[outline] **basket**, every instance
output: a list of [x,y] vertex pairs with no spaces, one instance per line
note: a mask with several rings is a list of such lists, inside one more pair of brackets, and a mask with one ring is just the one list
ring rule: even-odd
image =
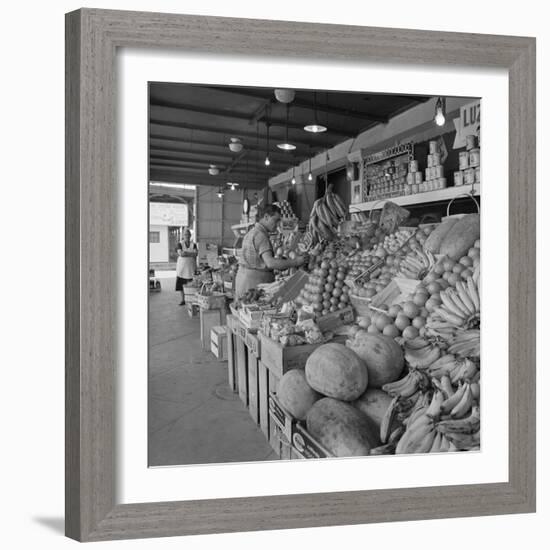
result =
[[450,208],[452,204],[457,198],[462,197],[468,197],[472,199],[476,205],[478,213],[478,215],[480,211],[480,207],[478,201],[477,201],[472,193],[462,193],[458,195],[457,195],[450,200],[447,206],[447,216],[442,219],[457,218],[461,218],[465,216],[467,214],[455,214],[451,215],[450,212]]

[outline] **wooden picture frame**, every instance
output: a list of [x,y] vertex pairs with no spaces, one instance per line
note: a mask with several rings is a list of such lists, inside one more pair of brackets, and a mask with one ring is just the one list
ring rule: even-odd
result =
[[[88,541],[306,527],[535,512],[535,38],[470,34],[152,13],[83,9],[66,15],[66,509],[66,535],[75,539]],[[170,48],[211,53],[230,53],[281,56],[506,68],[509,72],[509,437],[509,481],[501,483],[291,495],[134,504],[114,503],[115,395],[116,340],[113,328],[115,316],[113,232],[115,228],[115,55],[119,47]]]

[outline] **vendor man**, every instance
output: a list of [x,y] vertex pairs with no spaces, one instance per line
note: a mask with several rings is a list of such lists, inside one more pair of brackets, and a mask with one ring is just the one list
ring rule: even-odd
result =
[[185,296],[183,286],[192,281],[196,269],[197,245],[191,241],[191,233],[189,229],[185,229],[184,233],[184,237],[182,241],[177,244],[177,253],[178,255],[176,267],[176,286],[175,290],[181,292],[181,299],[180,306],[185,304]]
[[267,205],[262,208],[262,215],[260,221],[255,224],[243,238],[242,253],[237,274],[235,288],[237,298],[243,296],[249,289],[256,288],[258,284],[274,282],[274,269],[283,270],[293,267],[301,266],[304,262],[304,258],[287,259],[275,258],[269,234],[277,228],[281,217],[280,210],[276,205]]

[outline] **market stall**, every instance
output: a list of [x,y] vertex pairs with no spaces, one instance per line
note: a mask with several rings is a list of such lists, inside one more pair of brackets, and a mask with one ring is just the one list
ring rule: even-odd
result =
[[[269,125],[266,121],[265,159],[262,144],[249,142],[250,155],[237,138],[232,138],[228,148],[234,154],[227,175],[245,158],[241,181],[249,182],[248,160],[256,162],[255,170],[271,176],[252,204],[243,189],[242,210],[235,194],[238,183],[226,182],[230,190],[206,191],[197,198],[199,228],[205,236],[205,259],[184,291],[189,315],[199,323],[201,346],[224,364],[227,388],[246,408],[256,428],[282,459],[480,450],[480,187],[479,101],[451,97],[448,103],[454,110],[448,120],[435,124],[431,117],[441,98],[403,99],[372,96],[387,113],[359,134],[343,132],[342,117],[351,117],[335,106],[324,105],[334,116],[334,145],[319,153],[307,140],[309,157],[302,150],[298,167],[287,153],[297,148],[288,137],[289,112],[274,125],[286,129],[276,152],[269,148]],[[269,238],[274,264],[243,263],[246,236],[257,229],[266,243]],[[243,270],[269,271],[269,281],[236,289],[237,274]],[[410,115],[392,124],[385,124],[405,107]],[[261,222],[265,206],[278,223]],[[219,242],[207,231],[210,221],[219,231]],[[209,174],[218,177],[220,168],[210,164]],[[301,122],[290,127],[309,132]],[[351,99],[334,95],[343,104]],[[224,196],[233,193],[231,204]]]
[[479,450],[480,446],[480,299],[479,295],[480,235],[478,187],[471,187],[465,195],[470,204],[464,213],[454,204],[458,192],[449,193],[444,217],[434,208],[433,222],[410,225],[411,212],[395,198],[384,198],[378,209],[351,215],[330,187],[313,205],[305,232],[291,231],[292,239],[277,238],[278,254],[308,253],[309,263],[295,273],[280,273],[277,282],[254,289],[232,306],[231,324],[243,351],[236,353],[232,375],[241,398],[281,458],[392,454]]

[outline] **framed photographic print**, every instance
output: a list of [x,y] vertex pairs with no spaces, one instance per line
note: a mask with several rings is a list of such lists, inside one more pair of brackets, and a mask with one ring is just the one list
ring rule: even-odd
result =
[[532,38],[87,9],[67,14],[66,313],[66,535],[88,541],[530,512],[535,508],[535,42]]

